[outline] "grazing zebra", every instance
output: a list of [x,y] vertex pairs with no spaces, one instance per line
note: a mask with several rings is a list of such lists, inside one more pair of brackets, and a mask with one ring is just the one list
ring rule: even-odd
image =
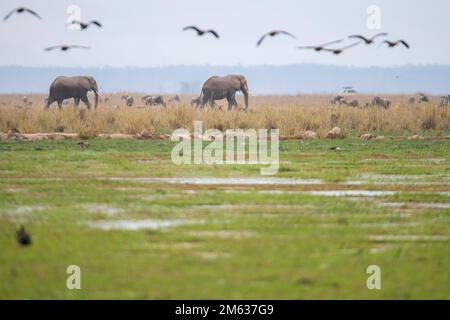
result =
[[169,99],[168,101],[169,103],[174,101],[179,102],[180,102],[180,99],[178,95],[175,95],[175,96]]
[[441,107],[448,106],[450,102],[450,95],[446,96],[442,96],[440,97],[440,101],[439,106]]
[[371,104],[374,106],[380,106],[384,108],[384,109],[388,109],[390,107],[391,103],[391,101],[385,98],[382,98],[378,96],[377,96],[373,98]]
[[152,105],[162,105],[164,108],[166,105],[166,104],[164,100],[163,96],[159,95],[157,96],[152,97]]
[[143,102],[147,105],[148,105],[148,102],[146,101],[150,100],[150,103],[149,104],[151,104],[151,98],[153,98],[149,95],[143,95],[145,96],[141,97],[141,102]]
[[134,102],[134,98],[132,96],[124,95],[120,98],[126,103],[126,105],[129,107],[133,106]]
[[145,102],[145,105],[149,105],[153,106],[158,105],[166,106],[163,96],[160,95],[156,96],[146,95],[141,98],[142,101]]
[[355,99],[353,100],[348,103],[348,106],[355,107],[359,107],[359,103],[357,99]]
[[197,108],[201,101],[201,97],[197,97],[197,98],[192,99],[190,103],[192,107],[194,104],[196,108]]
[[329,102],[334,105],[339,104],[340,104],[341,100],[345,99],[344,98],[343,96],[339,95],[335,97]]
[[427,103],[429,102],[429,98],[425,95],[424,94],[420,94],[420,96],[418,100],[419,103]]

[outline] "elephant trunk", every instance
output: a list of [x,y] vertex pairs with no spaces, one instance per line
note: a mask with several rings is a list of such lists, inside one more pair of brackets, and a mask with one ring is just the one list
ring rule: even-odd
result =
[[97,90],[93,90],[95,95],[95,108],[97,108],[99,97],[98,91]]
[[249,100],[249,92],[246,90],[243,91],[244,96],[245,106],[246,110],[248,108]]

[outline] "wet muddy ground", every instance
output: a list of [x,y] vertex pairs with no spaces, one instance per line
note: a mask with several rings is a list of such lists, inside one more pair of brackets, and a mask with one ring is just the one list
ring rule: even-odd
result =
[[[99,139],[91,141],[88,150],[81,150],[75,141],[0,142],[0,284],[0,298],[363,298],[449,298],[450,257],[450,142],[444,141],[362,141],[349,140],[306,142],[300,151],[297,142],[281,142],[280,172],[274,177],[260,177],[258,165],[220,166],[174,166],[170,160],[171,143],[164,141],[110,141]],[[83,275],[82,290],[76,292],[65,289],[66,269],[69,264],[79,264]],[[366,268],[374,264],[379,265],[383,276],[381,291],[368,290]],[[32,235],[33,245],[22,249],[15,241],[14,233],[18,224],[24,224]],[[345,152],[330,151],[338,143]],[[301,157],[303,151],[310,156]]]

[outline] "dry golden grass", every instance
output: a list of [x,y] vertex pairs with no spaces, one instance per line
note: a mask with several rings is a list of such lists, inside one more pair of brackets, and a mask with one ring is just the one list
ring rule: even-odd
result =
[[[88,111],[82,103],[77,109],[70,103],[64,105],[61,112],[54,103],[49,110],[44,110],[44,95],[28,95],[29,100],[33,102],[33,106],[22,106],[22,95],[0,95],[0,133],[14,128],[23,133],[52,132],[66,132],[77,133],[87,136],[94,136],[100,133],[113,133],[136,134],[146,129],[151,133],[166,133],[181,127],[192,130],[194,120],[203,121],[203,129],[214,128],[223,130],[229,128],[279,128],[282,135],[298,135],[308,130],[316,131],[321,137],[334,126],[340,127],[345,135],[375,132],[406,132],[414,134],[429,130],[435,135],[448,134],[450,127],[450,109],[437,107],[437,97],[432,97],[431,103],[411,105],[407,103],[409,96],[403,95],[387,96],[394,102],[389,110],[376,107],[357,108],[340,106],[332,106],[329,102],[331,95],[263,96],[251,97],[249,111],[235,110],[231,112],[226,111],[226,100],[219,102],[225,110],[212,110],[208,108],[201,110],[194,110],[189,103],[192,96],[181,96],[181,103],[169,103],[166,108],[143,106],[140,102],[140,95],[134,94],[136,105],[130,108],[125,106],[120,100],[122,93],[113,95],[109,95],[110,100],[107,104],[101,102],[96,110]],[[357,95],[348,98],[348,100],[355,98],[361,103],[368,102],[372,96]],[[337,116],[337,121],[331,122],[332,115]]]

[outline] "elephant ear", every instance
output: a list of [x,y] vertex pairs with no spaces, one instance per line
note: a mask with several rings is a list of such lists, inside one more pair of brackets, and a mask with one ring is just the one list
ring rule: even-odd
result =
[[89,82],[91,87],[93,87],[97,84],[96,83],[95,79],[91,76],[87,76],[86,78],[87,78]]

